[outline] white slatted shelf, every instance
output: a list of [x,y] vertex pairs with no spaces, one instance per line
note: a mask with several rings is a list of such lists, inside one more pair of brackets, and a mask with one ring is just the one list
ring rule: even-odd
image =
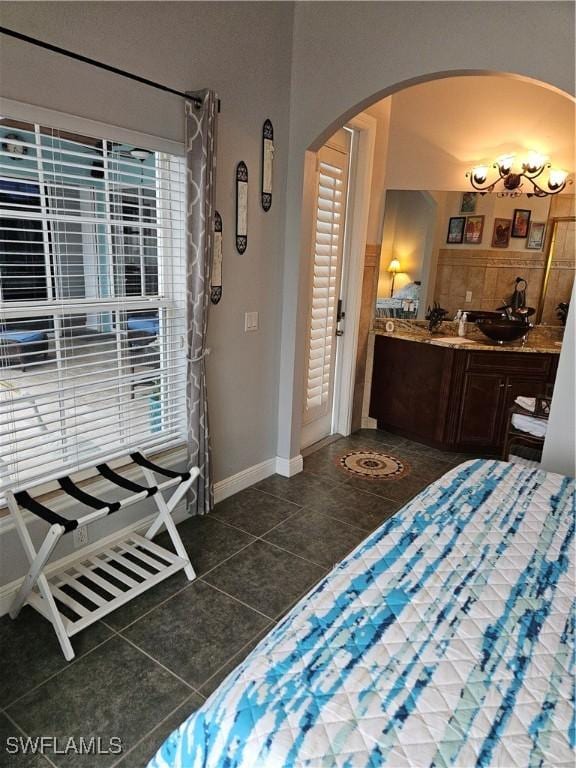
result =
[[[139,453],[133,453],[130,458],[142,469],[146,485],[134,482],[105,465],[98,466],[99,471],[111,484],[133,491],[132,495],[115,501],[99,499],[82,490],[68,477],[60,478],[59,482],[64,492],[84,504],[96,508],[74,521],[63,517],[34,499],[25,491],[7,494],[9,508],[31,567],[11,605],[10,614],[14,620],[24,604],[28,603],[53,624],[66,660],[74,658],[71,637],[174,574],[183,570],[190,582],[195,578],[195,573],[172,518],[173,512],[199,474],[197,466],[182,474],[154,464]],[[44,570],[60,538],[80,525],[90,525],[108,515],[151,497],[157,506],[157,516],[143,536],[133,533],[122,536],[88,555],[80,553],[77,559],[48,575]],[[20,505],[51,524],[40,549],[36,551],[25,524]],[[151,541],[164,525],[177,553],[162,547]],[[163,491],[174,488],[169,500],[163,497]],[[170,478],[158,484],[155,474]]]
[[[104,552],[97,552],[87,559],[85,555],[77,561],[67,565],[63,571],[52,574],[48,579],[54,597],[77,615],[78,619],[66,619],[68,636],[72,636],[91,624],[107,615],[162,581],[184,568],[188,561],[136,534],[116,541]],[[94,604],[96,608],[90,609],[86,603],[81,603],[62,590],[62,586],[68,586]],[[136,559],[154,565],[158,570],[154,573],[145,570],[120,554],[117,549],[123,554],[127,553]],[[126,591],[121,590],[94,571],[99,569],[106,572],[115,579],[127,585]],[[138,582],[112,566],[110,562],[119,562],[123,567],[144,578]],[[153,551],[166,562],[165,564],[142,554],[141,549]],[[43,599],[36,592],[30,601],[38,611],[38,602]],[[102,589],[110,593],[109,600],[102,595]],[[91,581],[98,592],[86,585]],[[46,616],[46,610],[39,611]]]

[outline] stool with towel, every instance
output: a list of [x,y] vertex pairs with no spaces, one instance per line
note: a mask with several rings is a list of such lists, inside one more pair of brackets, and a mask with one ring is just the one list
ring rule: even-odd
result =
[[538,451],[542,448],[546,434],[550,410],[551,398],[543,396],[529,397],[518,396],[515,401],[514,405],[510,408],[503,452],[503,459],[512,461],[512,448],[520,445]]

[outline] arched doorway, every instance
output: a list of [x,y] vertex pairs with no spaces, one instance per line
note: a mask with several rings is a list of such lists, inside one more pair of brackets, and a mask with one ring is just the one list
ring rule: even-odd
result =
[[[475,71],[444,72],[403,82],[376,94],[363,102],[363,114],[373,115],[380,105],[396,101],[399,105],[394,116],[381,121],[378,128],[388,130],[387,147],[379,154],[388,161],[385,172],[373,162],[371,186],[364,240],[359,236],[355,246],[362,251],[355,267],[358,271],[367,246],[374,248],[381,246],[382,219],[386,189],[464,190],[466,186],[465,172],[479,161],[494,158],[505,151],[536,149],[554,154],[554,160],[567,165],[573,155],[573,130],[565,125],[570,115],[573,123],[573,99],[557,89],[536,81],[514,75]],[[346,124],[354,110],[350,109],[318,135],[306,153],[305,164],[301,247],[305,249],[310,242],[312,223],[307,214],[316,168],[317,151],[336,128]],[[346,324],[353,339],[351,345],[355,352],[363,345],[358,333],[362,308],[362,275],[357,271],[348,299]],[[299,421],[306,392],[295,377],[292,434],[299,448]],[[541,114],[557,115],[562,110],[564,116],[538,131],[536,125]],[[310,298],[309,285],[304,287],[301,280],[300,305],[308,314]],[[348,353],[348,361],[354,358],[355,371],[348,369],[343,375],[353,379],[363,362]],[[299,336],[301,356],[307,357],[303,347],[303,330],[301,325]],[[538,118],[526,126],[526,116],[531,114]],[[523,125],[524,135],[518,141],[518,124]],[[416,111],[412,126],[405,119]],[[378,143],[383,141],[382,135],[374,141],[378,157]],[[419,112],[413,108],[420,101]],[[501,93],[494,89],[501,84]],[[366,156],[362,162],[370,164]]]

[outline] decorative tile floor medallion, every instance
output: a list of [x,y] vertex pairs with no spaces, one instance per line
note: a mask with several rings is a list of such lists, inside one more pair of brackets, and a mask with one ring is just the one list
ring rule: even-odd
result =
[[392,455],[369,450],[356,450],[337,457],[335,461],[337,466],[343,470],[357,477],[376,480],[385,479],[398,479],[406,475],[410,471],[407,463]]

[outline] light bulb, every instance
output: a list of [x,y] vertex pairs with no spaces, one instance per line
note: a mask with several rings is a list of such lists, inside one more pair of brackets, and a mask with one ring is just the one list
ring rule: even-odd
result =
[[527,156],[523,164],[523,168],[529,173],[534,173],[540,170],[545,164],[547,159],[546,156],[534,151],[530,151]]
[[514,163],[515,157],[512,153],[507,155],[504,155],[497,159],[497,163],[500,171],[502,175],[508,175],[511,171]]
[[487,177],[488,170],[488,166],[482,165],[484,166],[478,166],[472,169],[472,175],[473,179],[477,184],[481,184],[485,182]]
[[551,190],[555,190],[563,186],[565,182],[568,175],[566,171],[559,169],[550,169],[548,184],[548,186]]

